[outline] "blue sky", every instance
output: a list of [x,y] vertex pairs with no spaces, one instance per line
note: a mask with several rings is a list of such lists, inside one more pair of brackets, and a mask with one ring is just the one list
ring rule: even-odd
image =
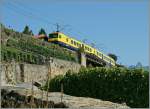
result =
[[118,63],[125,65],[134,65],[138,62],[140,62],[144,65],[148,65],[148,55],[149,57],[148,51],[149,47],[148,36],[148,31],[149,27],[148,22],[149,18],[148,13],[148,0],[122,0],[122,2],[117,2],[120,0],[111,0],[103,1],[93,0],[85,2],[84,0],[79,1],[79,0],[75,1],[63,0],[63,2],[59,0],[3,0],[1,3],[1,14],[2,12],[1,22],[8,27],[9,26],[14,29],[21,32],[25,25],[30,25],[29,26],[36,35],[41,27],[45,29],[47,33],[49,33],[56,30],[56,26],[53,24],[59,23],[62,28],[65,27],[62,31],[66,34],[79,40],[86,40],[86,43],[90,44],[92,43],[103,52],[107,54],[108,53],[113,53],[119,56]]

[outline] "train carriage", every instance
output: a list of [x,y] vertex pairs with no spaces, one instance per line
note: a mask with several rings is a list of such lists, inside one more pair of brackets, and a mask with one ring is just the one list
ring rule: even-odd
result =
[[51,43],[59,44],[59,45],[75,51],[77,51],[81,48],[83,48],[84,52],[88,53],[89,54],[95,55],[97,57],[101,59],[112,66],[115,66],[115,62],[113,58],[112,60],[112,58],[108,56],[96,49],[88,45],[73,38],[69,37],[66,35],[60,32],[52,32],[54,33],[50,33],[48,37],[48,42],[53,42]]

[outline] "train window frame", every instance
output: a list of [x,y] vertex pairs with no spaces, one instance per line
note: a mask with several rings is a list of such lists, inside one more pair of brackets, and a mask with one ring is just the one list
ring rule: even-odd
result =
[[74,45],[76,46],[76,41],[74,41]]
[[98,55],[99,55],[98,51],[97,54]]
[[90,47],[90,52],[92,52],[92,49]]
[[66,38],[67,43],[68,42],[68,38]]
[[85,46],[85,50],[87,50],[87,46]]
[[61,38],[61,35],[57,36],[60,38]]
[[73,40],[71,40],[71,44],[74,44]]

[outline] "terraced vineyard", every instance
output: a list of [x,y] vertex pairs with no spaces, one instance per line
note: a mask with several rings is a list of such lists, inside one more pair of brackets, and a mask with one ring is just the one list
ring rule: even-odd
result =
[[10,29],[6,28],[3,25],[2,27],[2,36],[1,40],[2,44],[1,46],[2,50],[2,61],[10,61],[14,59],[15,60],[19,62],[25,62],[35,64],[45,64],[47,58],[52,57],[69,61],[78,62],[78,54],[74,52],[68,50],[64,48],[59,46],[59,45],[52,44],[38,39],[36,39],[32,36],[27,35],[17,32],[14,31]]

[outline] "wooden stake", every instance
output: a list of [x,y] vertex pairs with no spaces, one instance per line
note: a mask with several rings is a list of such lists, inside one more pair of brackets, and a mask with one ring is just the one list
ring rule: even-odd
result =
[[31,101],[31,109],[33,107],[34,101],[34,96],[33,83],[33,78],[32,81],[32,88]]
[[63,95],[63,83],[61,83],[61,101],[62,103]]
[[46,97],[47,104],[46,106],[48,109],[48,96],[49,84],[49,76],[48,79],[48,84]]

